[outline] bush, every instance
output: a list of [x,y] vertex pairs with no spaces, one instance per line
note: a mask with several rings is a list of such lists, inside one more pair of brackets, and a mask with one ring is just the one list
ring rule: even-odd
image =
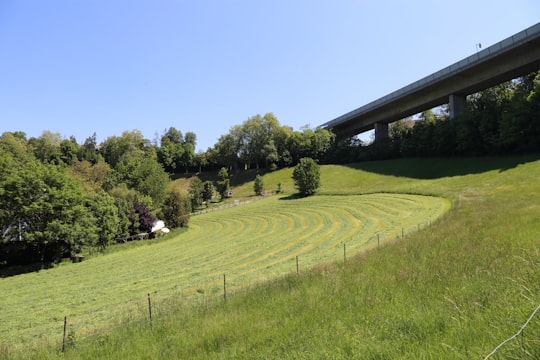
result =
[[262,178],[258,173],[254,181],[254,190],[257,196],[258,195],[263,195],[264,191],[264,182]]
[[301,158],[298,163],[295,167],[293,173],[293,178],[295,186],[299,191],[302,195],[306,196],[313,195],[320,185],[320,166],[311,158]]
[[162,211],[165,223],[169,227],[174,228],[183,227],[187,227],[190,218],[191,208],[191,202],[189,197],[185,196],[180,193],[175,191],[170,191],[167,195],[165,199]]

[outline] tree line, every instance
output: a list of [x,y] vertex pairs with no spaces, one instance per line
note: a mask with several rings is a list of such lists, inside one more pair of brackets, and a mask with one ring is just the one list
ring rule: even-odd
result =
[[[183,133],[173,127],[166,129],[158,140],[151,142],[138,130],[128,131],[119,136],[112,136],[98,144],[95,132],[80,145],[74,137],[66,139],[56,132],[44,131],[41,136],[29,138],[22,132],[4,132],[0,138],[0,265],[7,265],[54,261],[67,256],[75,256],[89,250],[104,249],[120,239],[129,239],[141,234],[151,234],[158,219],[162,219],[169,228],[188,226],[191,210],[212,198],[215,190],[223,200],[227,197],[230,185],[228,172],[241,169],[267,167],[273,169],[291,165],[306,154],[321,156],[331,145],[333,134],[327,130],[305,128],[301,131],[293,131],[290,127],[282,126],[272,113],[263,116],[257,115],[232,128],[229,134],[222,136],[215,146],[202,153],[195,153],[196,135],[192,132]],[[218,171],[217,183],[192,182],[188,193],[181,193],[168,189],[172,174],[183,172]]]

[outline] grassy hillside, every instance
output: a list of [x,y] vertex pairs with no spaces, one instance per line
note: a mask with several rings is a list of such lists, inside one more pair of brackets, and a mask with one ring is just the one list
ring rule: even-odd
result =
[[[193,306],[180,299],[165,299],[157,304],[151,329],[141,303],[125,325],[92,338],[77,341],[67,348],[66,358],[268,358],[457,359],[482,358],[517,331],[540,302],[540,162],[537,157],[508,158],[403,160],[357,164],[352,166],[327,166],[323,168],[322,187],[317,197],[300,201],[313,201],[308,208],[336,208],[339,217],[353,212],[336,205],[363,201],[357,194],[374,194],[374,202],[357,208],[376,207],[386,196],[400,199],[405,194],[439,195],[453,201],[454,209],[434,226],[407,231],[406,237],[354,258],[316,266],[310,272],[303,268],[299,275],[286,268],[289,274],[262,284],[255,284],[228,297],[226,302],[214,300],[201,288],[199,305]],[[510,342],[497,353],[498,358],[540,358],[540,318],[536,316],[520,338]],[[268,222],[269,217],[256,214],[267,200],[273,217],[279,220],[280,200],[268,199],[231,210],[231,222],[242,217],[242,211],[254,215],[252,233],[258,236],[261,225],[271,233],[279,226],[285,226],[285,221]],[[281,181],[285,188],[290,174],[285,170],[264,175],[267,187]],[[55,358],[60,355],[56,344],[54,349],[43,348],[33,355],[37,358]],[[240,268],[249,260],[233,263],[232,251],[223,254],[222,259]],[[300,223],[285,227],[285,233],[292,232],[302,223],[312,219],[299,214]],[[350,228],[333,240],[334,247],[355,231]],[[221,231],[218,224],[216,229],[201,225],[209,233]],[[307,224],[305,229],[313,229],[314,234],[319,232],[316,226]],[[340,199],[332,204],[321,199]],[[421,210],[417,208],[410,211],[412,217]],[[396,217],[401,218],[405,212],[396,211]],[[324,214],[330,216],[335,212],[327,209]],[[332,225],[336,220],[320,221]],[[282,201],[288,205],[299,200]],[[164,267],[171,259],[162,259]],[[155,281],[162,276],[148,276]],[[301,231],[292,238],[303,237]],[[215,269],[216,277],[223,272]]]

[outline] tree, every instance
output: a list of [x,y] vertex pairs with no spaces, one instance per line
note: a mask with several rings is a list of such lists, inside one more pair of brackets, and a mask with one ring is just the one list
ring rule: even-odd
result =
[[190,183],[189,189],[188,190],[189,196],[191,200],[191,205],[192,209],[196,209],[201,207],[203,200],[203,184],[201,180],[199,178],[195,177]]
[[218,173],[218,179],[216,187],[217,190],[220,195],[221,200],[222,200],[227,197],[230,185],[230,181],[228,177],[228,173],[226,168],[222,167]]
[[196,145],[196,140],[197,138],[195,133],[193,132],[186,132],[185,136],[184,137],[184,143],[187,144],[191,144],[195,149]]
[[157,150],[157,156],[158,160],[163,166],[167,172],[173,173],[178,172],[179,167],[184,167],[186,174],[189,170],[189,167],[194,165],[196,140],[196,134],[192,132],[187,132],[184,137],[181,132],[173,127],[170,127],[163,135],[161,138],[161,145]]
[[540,110],[540,71],[530,74],[515,81],[515,90],[510,102],[509,111],[502,113],[500,132],[501,142],[505,151],[511,150],[516,151],[538,151],[540,147],[538,139],[540,138]]
[[35,158],[34,157],[27,145],[27,141],[23,132],[21,136],[21,134],[16,132],[4,132],[0,138],[0,149],[2,149],[9,153],[17,163],[18,167],[22,165]]
[[128,178],[128,184],[142,194],[151,197],[155,206],[159,206],[162,202],[164,198],[167,185],[169,181],[169,177],[160,164],[153,158],[149,157],[138,162],[132,172],[127,174]]
[[191,143],[184,143],[183,146],[183,153],[180,159],[181,162],[185,169],[185,173],[189,173],[189,167],[193,165],[194,160],[195,156],[195,148],[193,144]]
[[205,203],[208,208],[209,203],[213,197],[214,189],[214,187],[212,181],[206,181],[203,183],[203,187],[202,198]]
[[97,143],[97,136],[94,131],[93,135],[87,138],[86,139],[83,145],[79,147],[78,159],[81,161],[88,161],[93,164],[97,163],[100,157],[99,152],[99,147]]
[[236,125],[231,128],[229,134],[221,136],[218,142],[215,146],[215,157],[218,163],[230,167],[235,166],[238,160],[242,161],[245,169],[249,169],[254,164],[257,168],[266,162],[274,163],[285,142],[286,130],[280,126],[276,117],[272,113],[268,113],[263,116],[257,115],[249,118],[240,125]]
[[23,261],[30,262],[39,261],[44,262],[51,261],[63,256],[66,252],[73,254],[79,253],[86,246],[91,246],[96,243],[97,237],[96,221],[92,213],[86,206],[86,195],[77,181],[67,175],[65,170],[57,166],[40,163],[35,161],[8,175],[3,183],[0,193],[0,226],[3,230],[3,237],[2,241],[7,243],[18,241],[24,244],[25,251],[28,256]]
[[170,127],[164,134],[162,137],[161,141],[163,142],[166,137],[170,142],[177,144],[181,144],[184,142],[184,138],[182,132],[173,127]]
[[111,167],[116,168],[117,164],[122,159],[125,163],[129,159],[140,159],[146,156],[150,151],[150,141],[144,138],[143,134],[138,129],[133,131],[125,131],[121,137],[113,136],[106,139],[101,145],[101,152],[106,161]]
[[157,150],[157,154],[158,160],[163,166],[167,172],[171,173],[175,173],[177,168],[179,168],[181,164],[181,159],[183,155],[184,151],[183,144],[179,143],[172,142],[168,136],[164,136],[161,141],[161,147]]
[[311,145],[308,151],[308,156],[315,159],[319,159],[329,150],[333,143],[335,139],[335,134],[328,130],[318,127],[314,131],[306,130],[305,133],[311,137],[309,142]]
[[257,174],[254,181],[254,192],[258,195],[260,196],[263,195],[265,186],[264,183],[263,178],[258,174]]
[[264,150],[266,158],[266,167],[272,170],[273,171],[277,169],[277,165],[275,164],[279,161],[279,156],[275,144],[274,140],[270,140],[270,141],[266,146],[265,144]]
[[[119,224],[118,237],[126,237],[133,233],[135,234],[133,225],[130,218],[132,212],[134,200],[143,201],[147,207],[152,206],[152,201],[150,197],[145,197],[137,192],[136,190],[128,188],[127,184],[121,182],[121,184],[109,190],[109,195],[113,197],[115,204],[118,209]],[[137,229],[140,226],[136,225]]]
[[29,140],[29,143],[33,149],[36,158],[43,163],[60,164],[62,160],[60,145],[62,141],[62,136],[58,133],[53,133],[50,131],[43,131],[42,135],[38,138],[33,138]]
[[132,224],[132,233],[136,234],[140,232],[150,233],[152,228],[158,219],[153,215],[149,208],[142,202],[137,199],[133,200],[133,207],[131,212],[129,218]]
[[109,165],[102,161],[93,164],[86,160],[81,161],[77,161],[73,163],[69,170],[71,175],[78,179],[86,190],[97,192],[102,186],[107,174],[110,169]]
[[102,189],[89,199],[89,206],[96,220],[97,233],[97,241],[95,245],[103,249],[113,243],[115,238],[118,234],[120,226],[120,220],[118,214],[118,209],[113,198],[104,191]]
[[320,185],[320,167],[313,159],[309,158],[301,158],[298,163],[295,167],[293,171],[293,178],[295,186],[299,191],[302,195],[306,196],[313,195]]
[[202,168],[208,165],[208,160],[207,153],[201,152],[197,152],[199,153],[195,154],[194,161],[195,165],[199,166],[198,167],[198,172],[200,173],[202,172]]
[[231,168],[235,166],[238,160],[239,146],[239,141],[236,137],[231,134],[227,134],[221,136],[216,143],[212,152],[213,158],[216,163],[228,167],[226,168]]
[[180,192],[174,191],[170,191],[166,195],[162,210],[164,221],[169,227],[174,228],[183,227],[187,227],[189,222],[191,210],[191,205],[190,198],[181,194]]
[[60,142],[60,153],[61,153],[60,157],[61,161],[67,165],[71,165],[78,160],[79,147],[77,143],[73,140],[69,140],[65,139]]

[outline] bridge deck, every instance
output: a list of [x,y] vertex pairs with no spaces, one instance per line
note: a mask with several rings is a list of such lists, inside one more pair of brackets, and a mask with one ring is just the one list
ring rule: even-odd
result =
[[354,135],[372,129],[376,123],[390,123],[446,103],[450,95],[466,96],[501,83],[540,69],[540,22],[510,37],[409,85],[343,115],[322,125],[323,128],[333,129],[338,135]]

